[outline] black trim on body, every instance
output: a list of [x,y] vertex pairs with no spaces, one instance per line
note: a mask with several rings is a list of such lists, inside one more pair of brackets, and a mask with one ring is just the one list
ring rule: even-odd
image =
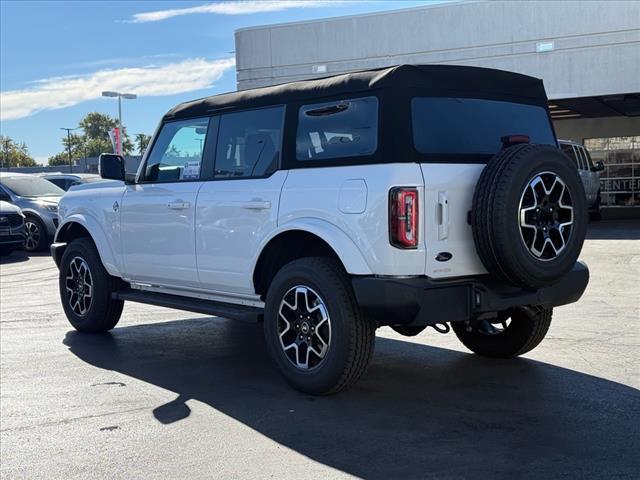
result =
[[263,313],[263,308],[261,308],[225,303],[202,299],[152,292],[143,291],[132,289],[118,290],[112,294],[113,298],[117,300],[124,300],[164,307],[193,312],[253,323],[261,321]]
[[50,245],[50,252],[53,259],[57,267],[59,268],[61,259],[64,252],[68,244],[65,242],[55,242]]
[[486,276],[454,280],[437,281],[426,277],[405,278],[381,277],[353,277],[352,283],[357,301],[367,316],[383,325],[401,325],[422,326],[450,322],[470,320],[484,313],[503,311],[513,307],[531,305],[541,306],[549,308],[575,302],[580,298],[586,288],[589,278],[589,270],[583,262],[577,262],[571,271],[552,286],[536,289],[527,289],[513,286]]

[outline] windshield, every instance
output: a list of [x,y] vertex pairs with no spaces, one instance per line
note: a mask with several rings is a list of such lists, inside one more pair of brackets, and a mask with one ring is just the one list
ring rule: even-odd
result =
[[33,198],[49,196],[61,196],[66,192],[52,183],[40,177],[30,176],[10,176],[8,177],[3,177],[0,181],[3,185],[15,194],[19,196]]
[[501,149],[501,137],[511,135],[521,134],[529,136],[531,143],[552,145],[556,146],[556,142],[547,111],[543,107],[532,105],[481,99],[437,97],[433,98],[413,98],[412,103],[412,112],[414,143],[418,152],[429,154],[440,154],[493,155]]

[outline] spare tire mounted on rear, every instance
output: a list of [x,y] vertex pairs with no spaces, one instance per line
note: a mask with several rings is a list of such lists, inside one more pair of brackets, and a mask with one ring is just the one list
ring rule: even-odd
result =
[[577,171],[568,158],[559,149],[546,145],[517,144],[503,149],[490,160],[480,176],[474,194],[471,221],[475,245],[483,264],[491,274],[518,286],[539,288],[555,283],[573,267],[581,250],[585,235],[588,217],[585,194]]

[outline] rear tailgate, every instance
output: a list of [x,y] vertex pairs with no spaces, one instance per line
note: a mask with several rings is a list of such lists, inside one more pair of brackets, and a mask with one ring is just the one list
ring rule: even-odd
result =
[[502,147],[502,138],[514,135],[525,135],[533,143],[557,146],[547,109],[542,101],[537,105],[515,101],[462,97],[414,97],[411,102],[414,149],[427,161],[420,161],[425,188],[425,242],[427,251],[425,270],[426,275],[434,278],[467,276],[487,273],[475,249],[472,230],[468,220],[472,205],[475,186],[486,164]]
[[472,199],[476,183],[485,164],[474,164],[429,163],[420,165],[425,185],[424,217],[425,227],[426,260],[425,275],[435,278],[475,275],[487,273],[475,249],[471,227],[468,222],[468,213],[472,207]]

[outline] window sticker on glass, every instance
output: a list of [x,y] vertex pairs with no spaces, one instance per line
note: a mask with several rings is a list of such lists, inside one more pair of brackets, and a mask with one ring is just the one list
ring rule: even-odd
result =
[[151,151],[145,168],[144,177],[145,181],[154,181],[169,182],[199,179],[201,165],[209,118],[205,117],[178,121],[167,122],[163,127]]
[[192,179],[198,179],[200,175],[200,161],[190,161],[186,162],[182,171],[181,179],[185,180]]

